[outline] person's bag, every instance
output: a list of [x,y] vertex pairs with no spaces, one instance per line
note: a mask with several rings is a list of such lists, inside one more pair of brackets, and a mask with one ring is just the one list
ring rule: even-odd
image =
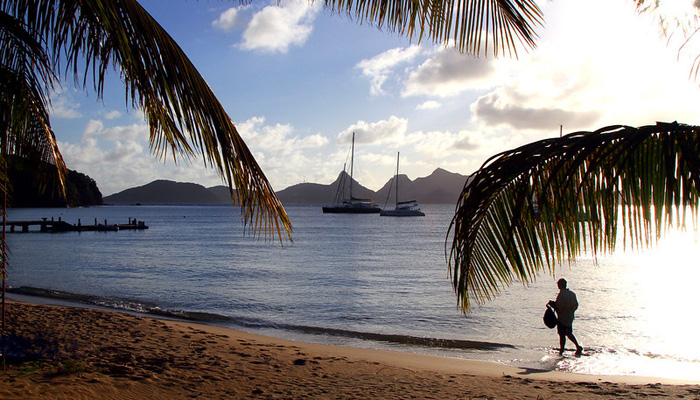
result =
[[544,324],[549,328],[552,329],[557,325],[558,321],[558,320],[554,311],[550,305],[549,304],[546,306],[546,310],[543,317]]

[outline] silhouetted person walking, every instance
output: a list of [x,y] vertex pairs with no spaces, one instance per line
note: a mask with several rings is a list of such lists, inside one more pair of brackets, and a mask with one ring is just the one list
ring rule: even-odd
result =
[[575,293],[567,288],[567,281],[562,278],[557,283],[559,289],[559,293],[555,301],[550,300],[549,305],[551,305],[557,313],[558,320],[557,329],[560,339],[560,348],[559,355],[563,354],[567,337],[576,345],[576,355],[580,355],[584,349],[579,345],[573,333],[572,323],[575,317],[574,314],[578,307],[578,303]]

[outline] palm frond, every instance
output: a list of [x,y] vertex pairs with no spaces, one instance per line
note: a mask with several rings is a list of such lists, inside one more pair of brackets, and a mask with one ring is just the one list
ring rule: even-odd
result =
[[459,305],[464,313],[470,310],[472,301],[479,303],[489,300],[516,279],[524,283],[531,282],[541,271],[548,270],[553,273],[556,264],[573,259],[585,252],[611,252],[616,246],[619,232],[632,247],[647,246],[659,238],[664,228],[673,225],[684,226],[686,206],[695,214],[698,207],[700,180],[700,127],[671,123],[658,123],[645,127],[611,126],[592,132],[577,132],[558,138],[541,140],[494,156],[469,178],[462,192],[447,236],[452,242],[448,257],[450,270]]
[[[53,88],[55,78],[50,60],[44,50],[43,46],[25,28],[20,21],[0,10],[0,42],[2,49],[0,53],[0,125],[2,157],[13,156],[29,159],[39,165],[50,166],[49,170],[37,168],[36,172],[39,177],[50,174],[57,174],[58,191],[65,193],[64,179],[66,171],[65,165],[57,145],[56,139],[49,122],[47,91]],[[2,189],[6,190],[6,180]]]
[[379,28],[386,28],[412,38],[417,35],[419,42],[424,36],[436,43],[446,44],[452,41],[461,52],[477,55],[484,54],[489,54],[489,45],[494,56],[507,53],[517,55],[517,47],[522,45],[526,48],[534,48],[537,35],[535,28],[543,24],[543,14],[534,0],[394,0],[375,0],[363,1],[341,0],[324,0],[325,7],[337,12],[344,12],[355,18],[361,23],[366,21],[374,24]]
[[228,185],[235,202],[241,206],[244,223],[259,234],[263,233],[278,236],[282,241],[282,229],[290,238],[291,224],[273,189],[231,120],[209,86],[182,50],[167,32],[134,0],[6,0],[6,9],[41,34],[47,42],[56,63],[66,59],[66,71],[72,74],[78,84],[87,85],[90,74],[97,94],[101,97],[107,73],[110,69],[117,69],[125,83],[127,97],[134,107],[143,110],[150,127],[150,147],[161,160],[171,156],[176,162],[180,156],[189,159],[200,153],[206,166],[214,168]]

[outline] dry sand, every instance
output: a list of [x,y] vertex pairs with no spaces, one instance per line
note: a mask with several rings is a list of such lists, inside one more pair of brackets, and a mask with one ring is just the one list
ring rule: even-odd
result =
[[35,355],[35,360],[8,364],[5,373],[0,373],[0,399],[253,399],[283,398],[290,399],[563,399],[659,398],[700,399],[700,385],[657,383],[659,379],[585,376],[561,373],[528,371],[492,363],[405,353],[300,343],[244,333],[234,330],[90,309],[10,302],[8,306],[8,332],[12,343]]

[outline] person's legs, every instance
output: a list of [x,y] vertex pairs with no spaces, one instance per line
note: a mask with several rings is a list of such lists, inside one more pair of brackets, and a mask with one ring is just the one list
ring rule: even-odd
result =
[[567,336],[575,345],[577,350],[576,351],[576,355],[580,355],[582,353],[583,349],[579,344],[576,339],[572,332],[567,335]]
[[566,340],[567,336],[576,347],[576,355],[580,355],[582,353],[583,349],[579,344],[573,334],[573,330],[571,326],[567,326],[560,323],[557,325],[557,329],[560,339],[560,349],[559,354],[562,355],[565,349]]
[[564,334],[560,334],[560,349],[559,354],[562,355],[564,351],[566,340],[566,335]]

